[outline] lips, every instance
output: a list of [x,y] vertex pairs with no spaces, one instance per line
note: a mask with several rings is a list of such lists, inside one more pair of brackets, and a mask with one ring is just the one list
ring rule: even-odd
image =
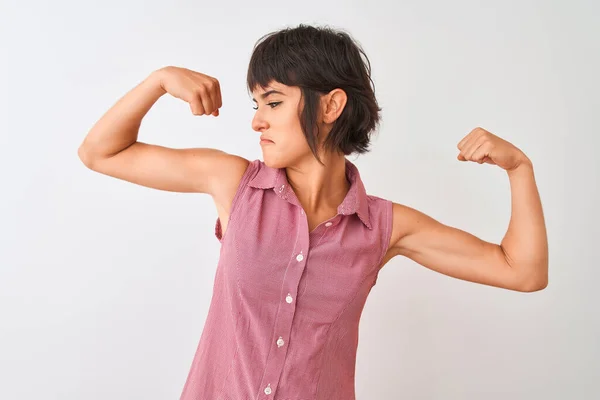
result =
[[265,136],[261,136],[260,139],[261,142],[266,141],[264,142],[269,142],[274,143],[271,139]]

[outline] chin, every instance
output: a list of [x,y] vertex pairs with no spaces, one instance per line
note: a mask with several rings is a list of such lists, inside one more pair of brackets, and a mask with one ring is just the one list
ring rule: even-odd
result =
[[272,146],[268,146],[262,150],[263,157],[263,161],[265,165],[271,168],[285,168],[296,165],[300,164],[302,160],[308,157],[311,158],[315,157],[310,152],[306,152],[296,151],[290,152],[279,151],[273,151],[275,150]]
[[263,161],[265,165],[271,168],[284,168],[288,165],[286,163],[281,161],[267,156],[268,157],[263,157],[264,161]]
[[271,168],[285,168],[292,164],[291,163],[289,157],[283,157],[279,154],[275,154],[272,152],[267,151],[263,151],[263,161],[265,165]]

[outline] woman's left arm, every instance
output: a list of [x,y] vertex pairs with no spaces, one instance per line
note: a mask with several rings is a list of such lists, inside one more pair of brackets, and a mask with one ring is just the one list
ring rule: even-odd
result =
[[525,292],[537,291],[545,288],[548,283],[548,250],[547,235],[541,202],[536,184],[531,160],[519,149],[510,143],[481,128],[475,128],[458,143],[458,160],[494,164],[506,170],[510,181],[511,195],[511,216],[508,229],[500,244],[486,242],[467,232],[442,224],[434,219],[412,208],[394,203],[394,223],[398,238],[391,248],[393,255],[403,255],[435,271],[464,280]]

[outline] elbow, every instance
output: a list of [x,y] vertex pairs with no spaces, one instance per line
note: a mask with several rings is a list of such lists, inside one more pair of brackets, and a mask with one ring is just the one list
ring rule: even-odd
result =
[[546,255],[535,260],[530,261],[526,263],[519,263],[515,265],[514,263],[508,263],[514,272],[515,285],[514,289],[521,292],[527,292],[527,293],[540,291],[548,287],[549,280],[548,276],[549,264],[547,253]]
[[540,291],[544,289],[548,286],[548,280],[537,282],[533,284],[524,285],[521,289],[520,291],[523,292],[530,293]]
[[548,286],[548,277],[547,266],[545,272],[529,279],[524,280],[519,290],[520,291],[529,293],[534,292],[540,291],[544,289]]
[[82,163],[88,168],[93,170],[93,158],[90,153],[85,147],[83,144],[79,146],[78,151],[78,156]]
[[90,164],[89,156],[83,146],[83,145],[84,144],[80,145],[78,149],[78,153],[77,153],[80,160],[85,166],[89,168],[89,162]]

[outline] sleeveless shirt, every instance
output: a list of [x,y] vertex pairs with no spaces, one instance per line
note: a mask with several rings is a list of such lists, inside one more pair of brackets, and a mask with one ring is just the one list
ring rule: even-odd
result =
[[270,168],[258,159],[250,162],[241,180],[231,206],[229,221],[224,236],[218,217],[214,232],[221,245],[210,305],[203,330],[180,399],[189,400],[355,400],[355,367],[360,317],[367,297],[377,280],[381,262],[388,248],[392,227],[392,202],[372,195],[367,195],[356,166],[346,159],[346,174],[350,187],[335,216],[323,222],[310,232],[306,215],[287,179],[286,169]]

